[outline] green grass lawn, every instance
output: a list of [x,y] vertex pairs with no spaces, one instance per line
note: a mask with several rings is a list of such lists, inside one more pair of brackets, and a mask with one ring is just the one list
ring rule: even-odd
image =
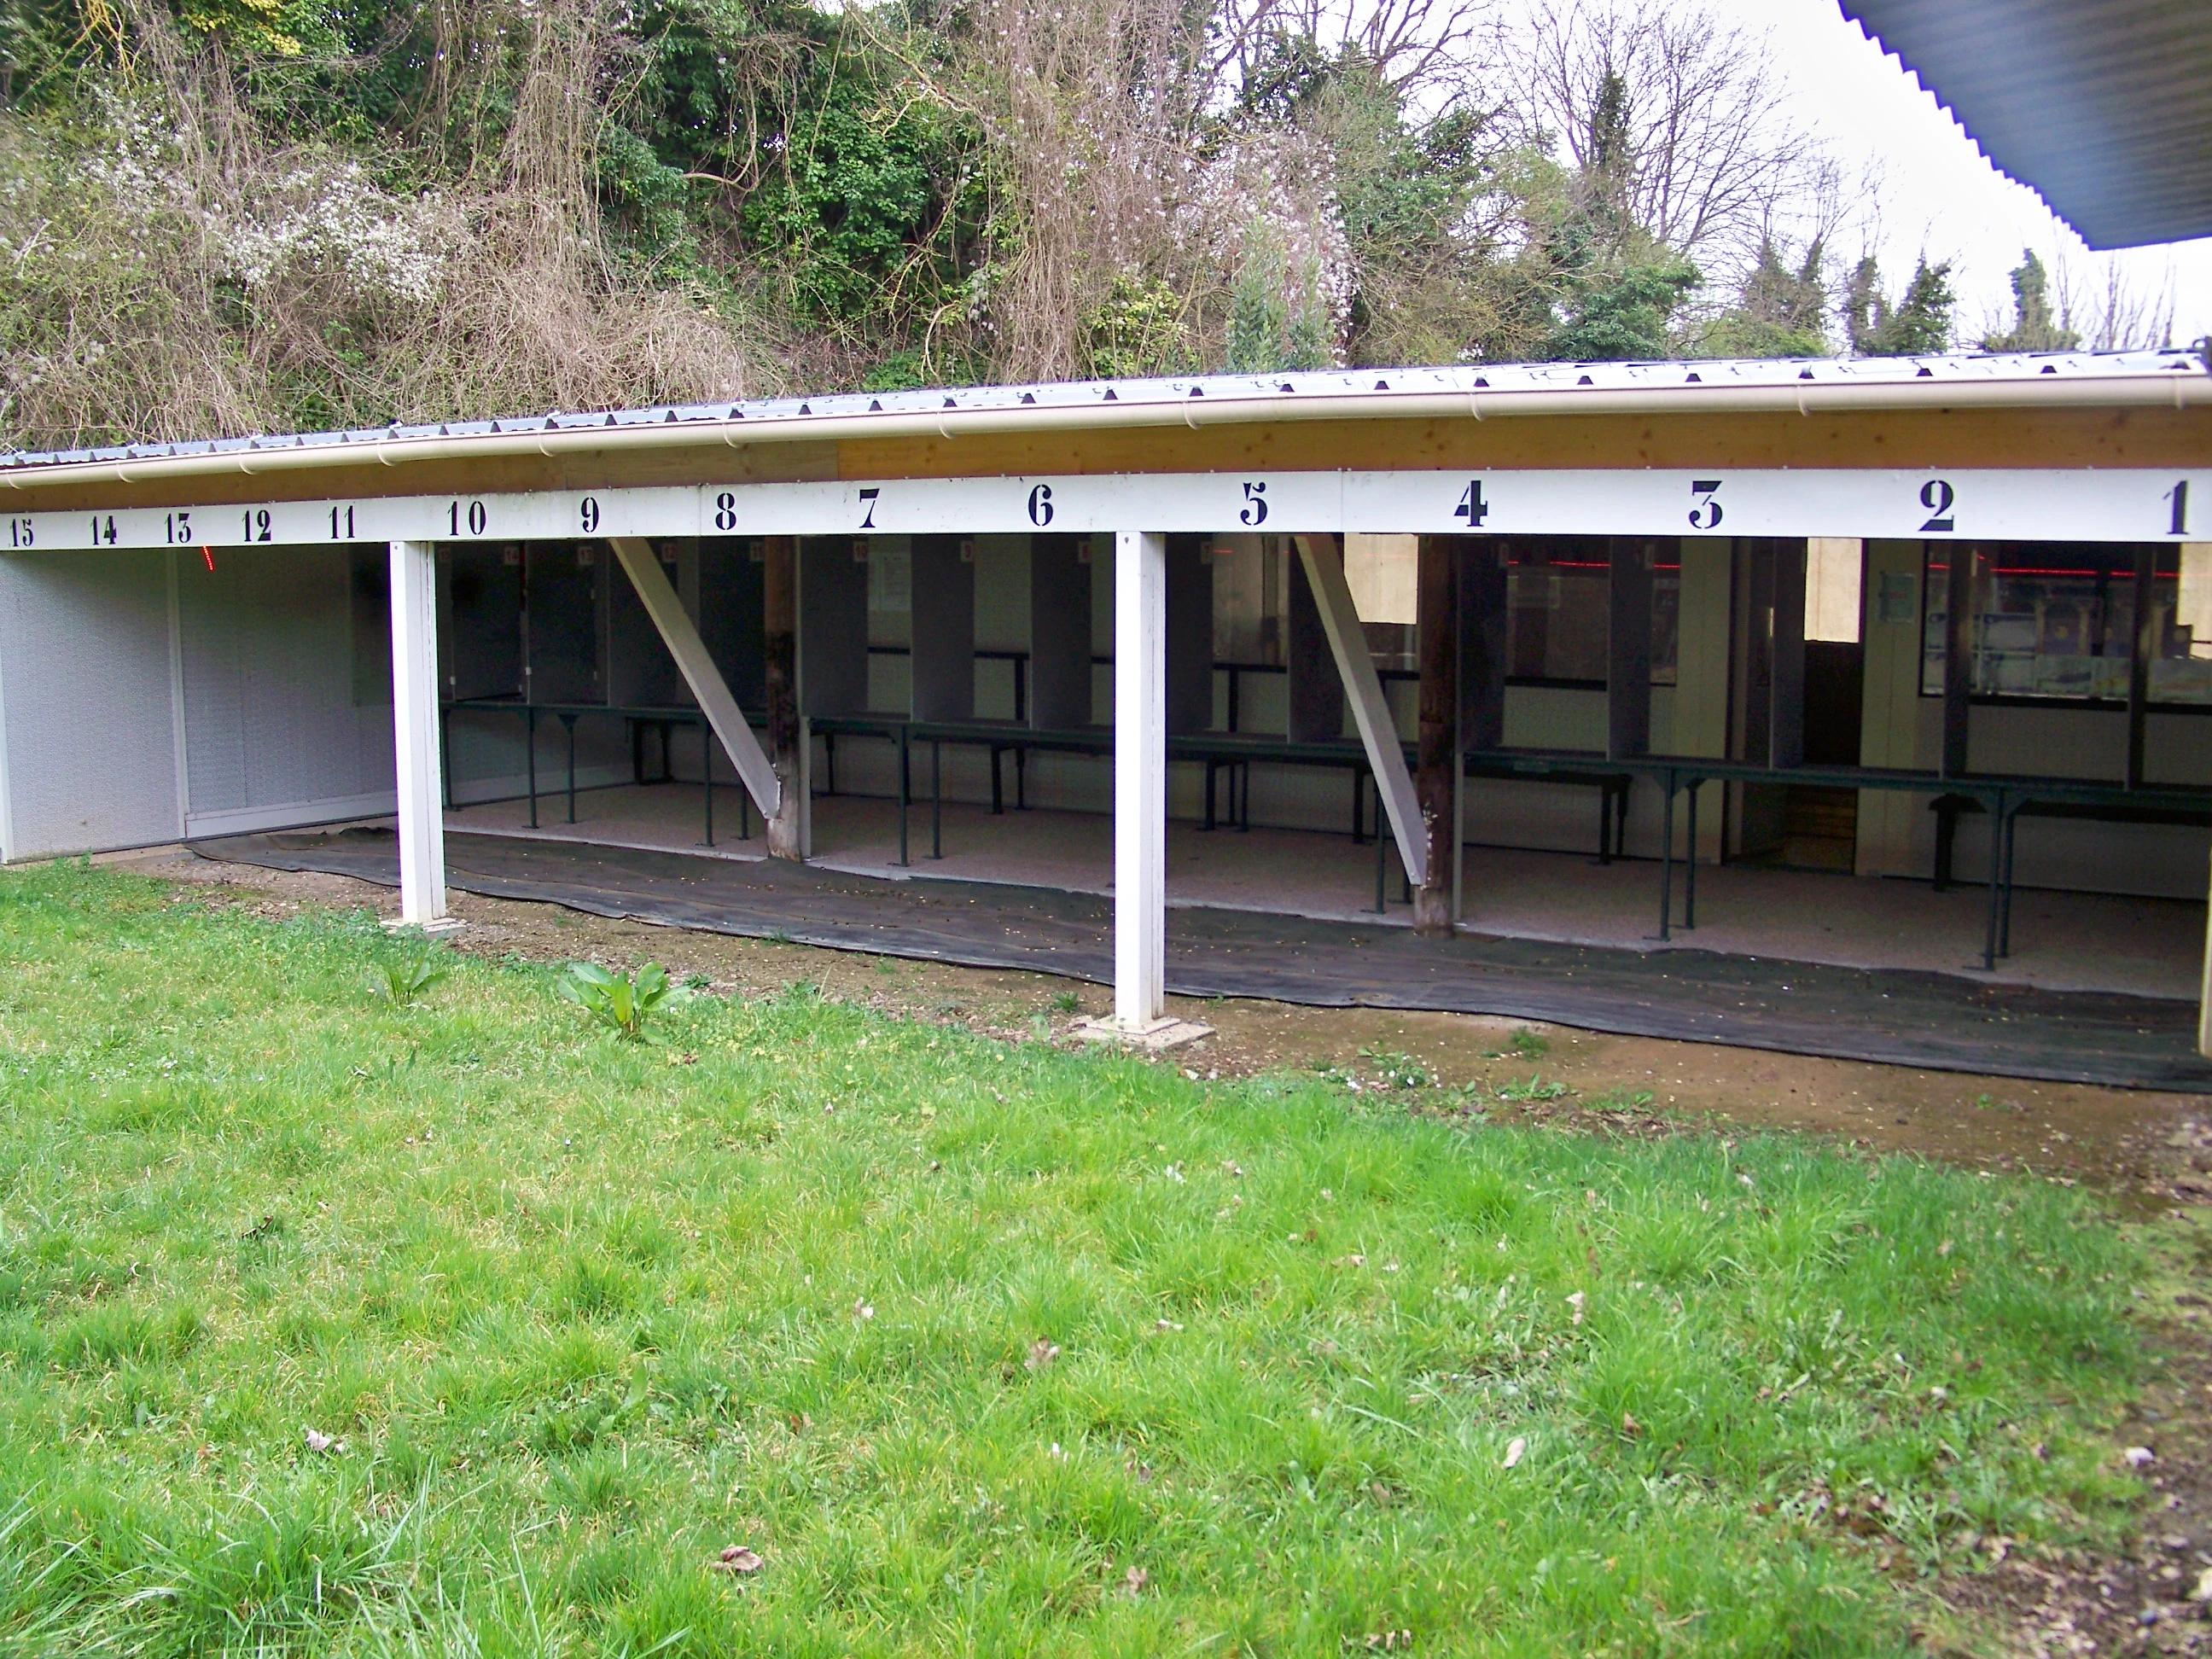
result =
[[2097,1430],[2141,1365],[2124,1310],[2138,1261],[2089,1200],[2050,1187],[1840,1156],[1789,1139],[1620,1143],[1453,1121],[1304,1077],[1201,1085],[1170,1067],[882,1018],[795,990],[767,1002],[703,998],[662,1012],[644,1044],[599,1033],[541,968],[464,959],[412,1006],[373,997],[367,970],[405,953],[363,917],[263,921],[107,871],[54,866],[0,874],[0,1650],[697,1654],[1269,1654],[1416,1653],[1860,1654],[1903,1650],[1923,1575],[1963,1562],[1982,1537],[2079,1540],[2118,1524],[2131,1486]]

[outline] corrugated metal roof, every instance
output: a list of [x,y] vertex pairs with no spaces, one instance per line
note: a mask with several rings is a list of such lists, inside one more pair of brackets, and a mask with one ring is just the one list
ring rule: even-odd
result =
[[1957,118],[1995,166],[2038,191],[2094,248],[2108,249],[2212,235],[2212,17],[2203,0],[1839,0],[1842,12],[1901,60]]
[[889,423],[951,411],[1099,410],[1115,405],[1131,413],[1170,406],[1195,411],[1207,400],[1234,403],[1239,421],[1266,421],[1272,405],[1290,417],[1301,402],[1326,399],[1337,407],[1372,399],[1377,416],[1425,393],[1464,397],[1534,392],[1602,397],[1624,392],[1678,392],[1694,403],[1693,387],[1722,393],[1729,388],[1887,387],[1923,392],[1940,386],[2048,385],[2078,380],[2169,379],[2178,372],[2203,374],[2208,364],[2191,351],[1841,359],[1690,361],[1496,365],[1040,384],[848,394],[423,424],[347,431],[140,444],[0,456],[0,472],[86,464],[367,447],[419,440],[482,438],[711,423],[717,437],[749,422],[772,422],[784,433],[814,418],[837,421],[843,431],[879,415]]

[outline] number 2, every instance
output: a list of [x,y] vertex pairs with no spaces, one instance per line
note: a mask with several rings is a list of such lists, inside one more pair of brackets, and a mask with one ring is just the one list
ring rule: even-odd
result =
[[1953,488],[1946,480],[1934,479],[1923,485],[1919,493],[1920,504],[1930,510],[1931,516],[1920,526],[1922,533],[1948,533],[1955,531],[1955,517],[1951,514],[1956,497]]

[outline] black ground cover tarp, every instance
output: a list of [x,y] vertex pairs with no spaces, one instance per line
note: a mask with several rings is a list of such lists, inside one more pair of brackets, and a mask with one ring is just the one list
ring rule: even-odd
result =
[[[1181,995],[1260,998],[1316,1006],[1362,1006],[1500,1015],[1628,1035],[1705,1042],[1922,1067],[2116,1086],[2212,1092],[2212,1066],[2195,1053],[2196,1006],[2184,1001],[2114,994],[2051,991],[1925,971],[1850,969],[1678,948],[1649,952],[1468,934],[1449,940],[1418,938],[1407,929],[1206,908],[1172,908],[1167,917],[1168,988]],[[449,883],[484,896],[554,902],[589,914],[969,965],[1038,971],[1111,982],[1110,902],[1056,890],[927,879],[888,880],[781,862],[747,862],[595,845],[473,834],[447,837]],[[397,884],[396,839],[386,831],[245,836],[195,844],[205,856],[267,867],[326,872]]]

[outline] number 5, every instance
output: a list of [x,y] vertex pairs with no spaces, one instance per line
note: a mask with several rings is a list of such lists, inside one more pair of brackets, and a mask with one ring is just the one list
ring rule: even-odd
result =
[[1239,513],[1239,520],[1246,526],[1256,527],[1267,520],[1268,507],[1265,498],[1266,484],[1264,481],[1243,483],[1243,498],[1247,504]]

